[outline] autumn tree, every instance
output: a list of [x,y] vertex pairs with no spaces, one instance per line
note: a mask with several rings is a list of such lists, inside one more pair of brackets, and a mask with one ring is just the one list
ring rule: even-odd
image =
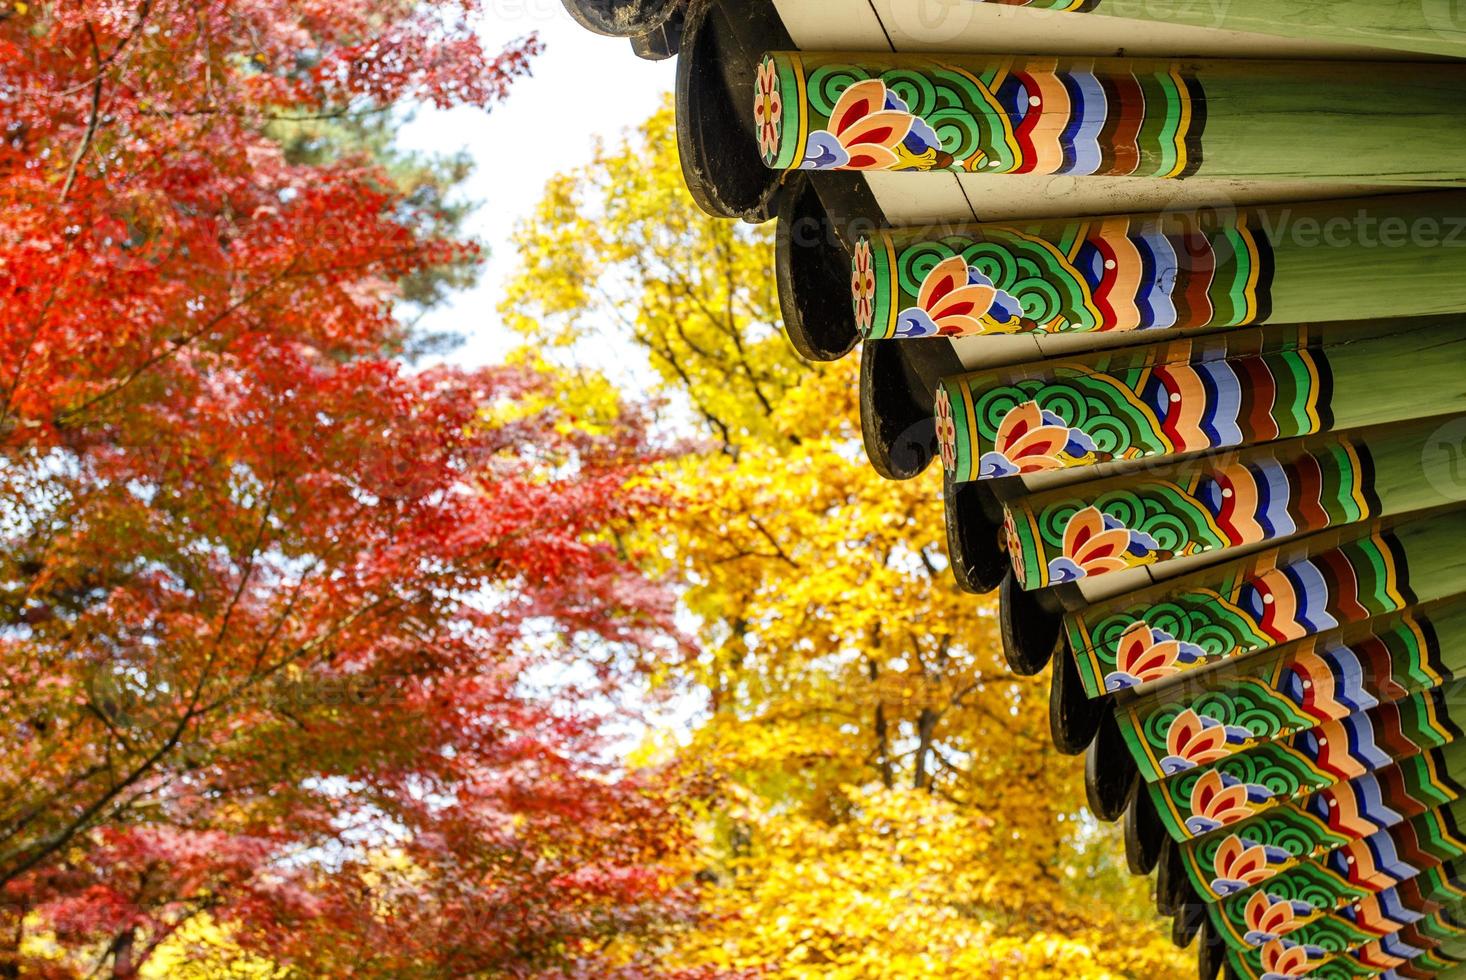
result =
[[1047,729],[1047,692],[1042,681],[1012,675],[1000,653],[992,604],[957,592],[945,563],[938,477],[893,484],[877,478],[858,447],[855,361],[818,366],[799,361],[779,332],[769,231],[705,217],[682,189],[670,112],[660,112],[624,144],[604,148],[584,168],[551,181],[537,216],[518,235],[524,266],[503,312],[566,361],[603,365],[609,337],[639,346],[657,384],[703,441],[704,450],[665,462],[658,483],[677,502],[666,522],[642,527],[668,570],[683,580],[682,608],[698,622],[699,649],[669,674],[701,685],[709,709],[687,744],[668,751],[686,771],[712,776],[721,791],[702,811],[704,900],[714,925],[684,934],[674,961],[763,970],[774,976],[1048,976],[1177,975],[1183,961],[1152,923],[1147,900],[1107,858],[1103,830],[1085,814],[1073,766],[1056,764]]
[[564,381],[526,364],[480,371],[410,370],[392,355],[413,349],[403,302],[429,303],[474,257],[433,188],[413,187],[370,119],[406,102],[491,107],[528,68],[535,40],[488,53],[475,38],[473,0],[204,0],[47,1],[0,6],[0,644],[0,975],[137,975],[168,941],[206,920],[255,961],[305,976],[609,975],[638,961],[615,944],[684,914],[686,896],[673,872],[682,826],[655,773],[622,773],[601,737],[622,680],[676,649],[669,594],[634,565],[629,538],[664,501],[639,475],[657,453],[643,409],[611,397],[570,412]]

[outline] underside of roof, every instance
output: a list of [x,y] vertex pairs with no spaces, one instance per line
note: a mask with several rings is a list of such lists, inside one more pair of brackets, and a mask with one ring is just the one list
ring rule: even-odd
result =
[[777,280],[788,339],[807,359],[834,360],[863,343],[860,404],[867,455],[883,476],[901,480],[942,465],[950,561],[961,589],[999,594],[1005,654],[1016,672],[1051,671],[1051,726],[1060,751],[1083,756],[1091,809],[1103,820],[1123,820],[1131,870],[1156,876],[1157,903],[1181,945],[1197,936],[1201,977],[1466,976],[1466,745],[1457,688],[1466,683],[1466,295],[1466,109],[1466,15],[1452,0],[1228,0],[565,0],[587,28],[629,39],[640,57],[678,57],[678,137],[688,187],[711,214],[777,223]]

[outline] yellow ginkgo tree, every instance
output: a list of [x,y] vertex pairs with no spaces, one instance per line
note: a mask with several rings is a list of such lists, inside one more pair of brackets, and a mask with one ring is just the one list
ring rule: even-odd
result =
[[682,604],[698,640],[695,652],[665,667],[660,682],[690,686],[706,700],[670,753],[672,766],[699,788],[703,928],[672,937],[669,964],[744,969],[786,977],[1049,976],[1180,976],[1185,962],[1154,922],[1148,898],[1114,863],[1111,834],[1085,815],[1074,765],[1055,765],[1044,681],[1012,675],[1000,654],[993,604],[956,590],[944,559],[939,476],[887,483],[864,460],[856,420],[856,359],[819,366],[801,361],[780,334],[768,231],[702,215],[683,190],[669,111],[661,111],[622,144],[600,148],[585,168],[553,178],[535,216],[516,236],[521,262],[502,312],[546,355],[650,385],[669,403],[668,424],[686,432],[694,447],[657,468],[654,476],[677,502],[658,524],[641,527],[638,549],[682,584]]

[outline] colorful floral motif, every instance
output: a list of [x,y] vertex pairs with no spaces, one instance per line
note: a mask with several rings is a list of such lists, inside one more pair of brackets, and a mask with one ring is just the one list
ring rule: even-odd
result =
[[[1423,808],[1416,800],[1442,804],[1458,797],[1452,783],[1436,778],[1422,755],[1452,743],[1456,736],[1450,719],[1434,702],[1436,695],[1428,692],[1376,711],[1330,723],[1290,738],[1259,743],[1239,753],[1213,741],[1209,755],[1225,752],[1225,756],[1202,764],[1205,768],[1183,766],[1165,774],[1153,787],[1162,821],[1177,838],[1197,837],[1215,830],[1228,801],[1241,802],[1238,794],[1218,799],[1216,794],[1237,785],[1245,788],[1248,804],[1259,818],[1233,828],[1236,832],[1262,843],[1279,843],[1299,858],[1311,851],[1310,841],[1324,843],[1364,837],[1405,818],[1402,808],[1418,814]],[[1379,779],[1390,779],[1389,801],[1405,801],[1396,806],[1387,801]],[[1304,799],[1321,790],[1329,790],[1329,797]]]
[[[873,339],[1027,331],[1043,333],[1095,332],[1242,326],[1268,318],[1273,258],[1259,221],[1245,211],[1229,219],[1183,214],[1038,222],[1026,226],[975,225],[933,240],[918,232],[883,232],[872,242],[877,299],[869,335]],[[943,302],[948,294],[960,290],[961,301]],[[1170,382],[1183,387],[1188,379],[1174,378]]]
[[[1108,692],[1136,686],[1179,673],[1183,666],[1201,662],[1206,654],[1198,645],[1179,641],[1166,632],[1151,627],[1143,621],[1137,621],[1128,628],[1120,639],[1116,669],[1105,677],[1105,687]],[[1198,740],[1192,745],[1190,733],[1183,736],[1185,741],[1179,741],[1173,754],[1189,761],[1189,752],[1204,754],[1212,740],[1218,737],[1201,732],[1194,735]],[[1223,731],[1219,736],[1224,742],[1230,735]]]
[[[1153,560],[1202,554],[1362,521],[1370,516],[1368,479],[1357,448],[1346,440],[1278,460],[1273,450],[1248,454],[1244,460],[1207,468],[1190,463],[1175,470],[1181,480],[1147,479],[1120,487],[1102,482],[1079,498],[1070,490],[1028,495],[1012,503],[1021,547],[1009,557],[1028,565],[1026,581],[1031,588],[1073,579],[1052,577],[1056,571],[1070,577],[1074,574],[1056,553],[1068,554],[1069,530],[1076,507],[1098,511],[1116,523],[1124,521],[1134,535],[1144,536]],[[1089,568],[1090,575],[1129,566]]]
[[898,66],[805,52],[768,54],[775,72],[785,72],[798,96],[786,105],[786,140],[806,132],[801,145],[770,149],[760,138],[764,161],[771,167],[856,170],[955,170],[968,172],[1185,177],[1201,167],[1205,120],[1203,87],[1194,74],[1170,63],[1088,59],[908,57]]
[[946,391],[940,388],[935,397],[935,423],[937,440],[944,468],[950,470],[955,461],[955,424],[953,418],[952,407]]
[[1214,859],[1214,877],[1210,886],[1217,895],[1226,896],[1239,892],[1272,876],[1275,872],[1270,866],[1288,862],[1291,857],[1285,850],[1274,846],[1254,843],[1234,834],[1225,839],[1217,849]]
[[[1298,945],[1310,947],[1310,965],[1317,967],[1315,975],[1335,980],[1371,975],[1390,958],[1415,959],[1417,970],[1402,975],[1428,976],[1456,962],[1455,958],[1440,959],[1440,943],[1458,944],[1466,933],[1455,914],[1442,912],[1458,905],[1463,893],[1453,871],[1436,866],[1400,887],[1354,897],[1342,908],[1333,906],[1326,894],[1329,888],[1310,889],[1329,911],[1321,915],[1309,903],[1268,889],[1273,902],[1286,897],[1305,918],[1287,934],[1283,947]],[[1240,903],[1223,904],[1222,915],[1215,918],[1232,950],[1230,958],[1239,977],[1261,977],[1266,969],[1262,948],[1246,939],[1252,926]],[[1403,974],[1387,972],[1382,976],[1396,980]]]
[[1257,946],[1277,939],[1297,929],[1301,924],[1299,917],[1310,915],[1314,910],[1308,903],[1268,894],[1257,890],[1248,901],[1245,914],[1248,930],[1243,939],[1250,945]]
[[[1233,963],[1243,967],[1239,975],[1259,977],[1266,968],[1295,969],[1277,959],[1278,947],[1269,953],[1266,947],[1281,939],[1281,948],[1308,946],[1308,965],[1327,965],[1326,976],[1339,978],[1360,975],[1349,967],[1358,963],[1338,954],[1358,949],[1361,945],[1396,933],[1404,942],[1398,945],[1387,942],[1383,950],[1403,951],[1411,944],[1423,949],[1434,945],[1430,919],[1422,914],[1457,905],[1464,895],[1459,878],[1463,848],[1454,828],[1460,817],[1436,812],[1421,817],[1393,833],[1387,846],[1409,855],[1414,865],[1398,869],[1407,876],[1381,888],[1388,876],[1371,881],[1352,882],[1336,868],[1313,861],[1301,861],[1269,881],[1265,888],[1270,903],[1282,899],[1298,903],[1292,910],[1299,921],[1285,936],[1265,940],[1261,949],[1251,945],[1257,931],[1248,910],[1256,891],[1237,898],[1222,897],[1212,918],[1233,950]],[[1463,933],[1459,924],[1451,924],[1445,936],[1458,937]],[[1333,853],[1345,853],[1353,849],[1352,844]]]
[[1008,293],[995,287],[992,280],[959,256],[954,256],[937,263],[923,278],[915,305],[898,311],[894,337],[960,336],[994,333],[1011,333],[1020,329],[1021,310],[1016,299]]
[[[1296,804],[1285,802],[1279,804],[1259,805],[1255,814],[1225,826],[1229,831],[1250,842],[1275,845],[1290,854],[1291,862],[1274,870],[1278,873],[1297,866],[1297,862],[1316,860],[1354,838],[1322,829]],[[1188,840],[1182,854],[1193,880],[1204,896],[1209,888],[1209,876],[1203,870],[1212,866],[1215,850],[1222,842],[1209,834]],[[1285,897],[1298,897],[1294,892],[1286,892]],[[1273,888],[1273,895],[1284,894]]]
[[[1244,839],[1281,846],[1298,861],[1326,861],[1329,853],[1460,799],[1460,793],[1433,769],[1444,761],[1439,750],[1432,758],[1420,757],[1320,791],[1303,804],[1296,801],[1259,809],[1255,816],[1227,826]],[[1202,841],[1186,850],[1186,860],[1193,864],[1193,877],[1205,888],[1199,869],[1209,865],[1208,841]],[[1352,814],[1330,821],[1337,800],[1338,808],[1348,807]],[[1208,772],[1197,783],[1208,779]]]
[[[1320,431],[1327,416],[1327,362],[1321,350],[1294,349],[1242,357],[1218,357],[1215,353],[1229,338],[1218,334],[1200,351],[1193,342],[1094,355],[1091,360],[1028,365],[960,376],[943,381],[953,400],[971,403],[972,412],[962,418],[958,433],[958,466],[952,477],[959,482],[1007,475],[1001,467],[988,467],[988,454],[997,449],[1008,414],[1031,402],[1095,446],[1093,454],[1055,457],[1059,466],[1083,466],[1112,459],[1135,460],[1300,436]],[[1306,328],[1299,328],[1293,344],[1306,344]]]
[[856,245],[852,261],[852,289],[856,328],[862,332],[868,332],[873,322],[873,309],[876,287],[876,280],[873,270],[872,251],[869,239],[861,238]]
[[[1067,426],[1058,414],[1040,409],[1036,402],[1029,401],[1015,406],[1006,413],[997,430],[993,449],[982,457],[979,468],[984,479],[1058,469],[1084,461],[1092,461],[1100,457],[1093,440],[1083,431]],[[954,461],[947,469],[955,468],[955,443],[956,433],[954,429]]]
[[802,169],[831,170],[905,170],[938,168],[949,155],[943,153],[936,133],[926,121],[913,114],[903,100],[888,89],[886,83],[877,77],[855,82],[845,88],[829,114],[828,128],[813,130],[808,134],[804,156],[798,165]]
[[771,57],[765,57],[758,66],[755,85],[754,120],[757,129],[761,154],[766,162],[771,162],[777,157],[780,146],[783,115],[783,102],[777,65]]
[[[1209,717],[1199,715],[1189,707],[1176,714],[1168,729],[1166,739],[1167,754],[1161,760],[1162,773],[1169,775],[1225,758],[1251,738],[1251,732],[1241,726],[1225,725]],[[1135,624],[1140,628],[1150,630],[1143,624]]]
[[1154,780],[1186,768],[1175,756],[1177,738],[1200,724],[1225,727],[1236,735],[1217,747],[1217,759],[1255,741],[1271,741],[1437,687],[1455,675],[1440,662],[1440,630],[1447,629],[1449,636],[1466,635],[1466,608],[1466,604],[1443,609],[1439,618],[1413,614],[1384,618],[1367,631],[1356,627],[1349,635],[1324,644],[1308,643],[1264,664],[1253,663],[1243,674],[1216,676],[1205,687],[1167,689],[1139,699],[1118,716],[1122,730],[1137,749],[1137,760],[1146,779]]
[[1063,538],[1063,553],[1050,561],[1047,570],[1048,584],[1062,584],[1090,576],[1153,563],[1167,557],[1153,536],[1143,531],[1128,528],[1117,518],[1091,506],[1075,512],[1066,523]]
[[1261,955],[1264,968],[1263,980],[1295,980],[1310,973],[1318,967],[1327,953],[1321,947],[1293,944],[1281,939],[1276,939],[1269,942],[1263,947]]
[[[1005,508],[1002,534],[1003,546],[1006,554],[1017,554],[1021,546],[1021,539],[1014,524],[1012,511]],[[1026,584],[1024,580],[1025,570],[1021,564],[1013,564],[1013,569],[1020,585],[1026,588]]]
[[[1138,622],[1161,624],[1169,636],[1204,650],[1206,661],[1238,656],[1404,608],[1410,601],[1389,536],[1374,535],[1286,562],[1279,551],[1265,552],[1202,574],[1189,585],[1175,583],[1161,596],[1089,607],[1066,617],[1070,646],[1078,658],[1086,690],[1096,697],[1109,687],[1114,673],[1124,674],[1129,630]],[[1176,660],[1175,669],[1192,670],[1204,660],[1199,658]],[[1306,541],[1288,551],[1294,555],[1308,546]]]
[[1185,819],[1185,827],[1194,835],[1199,836],[1243,820],[1254,814],[1253,805],[1268,800],[1273,794],[1267,787],[1256,784],[1248,784],[1216,770],[1209,770],[1193,784],[1190,797],[1192,815]]

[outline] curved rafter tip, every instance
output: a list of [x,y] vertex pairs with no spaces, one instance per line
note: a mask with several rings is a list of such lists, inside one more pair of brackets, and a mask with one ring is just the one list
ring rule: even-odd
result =
[[[1001,506],[986,486],[977,482],[957,483],[947,479],[943,491],[944,515],[948,555],[954,578],[959,588],[974,594],[988,594],[997,589],[1011,566],[1002,545]],[[941,428],[943,422],[938,411],[938,442],[942,444]]]
[[785,334],[799,355],[813,361],[835,361],[850,352],[860,340],[852,307],[828,300],[848,288],[851,273],[849,257],[835,240],[833,223],[811,180],[800,174],[780,200],[775,247],[775,276]]
[[662,27],[682,5],[683,0],[562,0],[563,7],[578,24],[595,33],[611,37],[630,38],[644,36]]
[[932,462],[936,451],[936,426],[930,408],[918,399],[918,388],[909,377],[909,364],[902,349],[894,343],[870,343],[862,351],[860,381],[860,417],[864,444],[870,463],[886,479],[905,480],[917,476]]

